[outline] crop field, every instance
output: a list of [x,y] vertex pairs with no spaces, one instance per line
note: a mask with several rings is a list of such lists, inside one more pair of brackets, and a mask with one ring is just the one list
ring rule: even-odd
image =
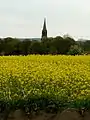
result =
[[0,100],[8,101],[23,100],[35,100],[40,102],[40,100],[45,103],[46,100],[50,102],[50,104],[53,103],[56,105],[61,106],[74,106],[78,107],[90,106],[88,101],[90,100],[90,56],[65,56],[59,55],[53,56],[49,55],[43,56],[45,55],[39,56],[41,55],[32,55],[28,56],[1,56],[0,59]]

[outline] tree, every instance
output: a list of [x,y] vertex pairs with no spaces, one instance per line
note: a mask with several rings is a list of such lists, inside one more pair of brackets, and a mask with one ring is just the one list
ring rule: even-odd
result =
[[50,38],[47,38],[41,41],[41,42],[43,49],[44,54],[46,54],[50,53],[50,49],[52,45],[53,38],[52,37],[48,37]]
[[42,47],[41,42],[36,41],[32,41],[31,45],[29,49],[31,54],[43,54],[43,50]]
[[8,37],[6,39],[5,37],[2,41],[2,45],[1,43],[2,47],[2,51],[0,52],[5,52],[5,55],[12,55],[14,50],[15,50],[15,46],[18,44],[19,40],[17,39],[12,38]]
[[69,37],[62,38],[61,36],[58,36],[54,38],[52,42],[52,46],[56,48],[57,52],[57,54],[66,54],[70,48],[70,46],[75,44],[75,43],[74,39],[73,39]]
[[64,35],[63,36],[64,39],[69,37],[70,38],[74,39],[68,34],[66,34]]
[[57,54],[57,49],[53,46],[51,46],[49,52],[49,53],[55,55],[53,54]]
[[63,42],[63,38],[60,36],[58,36],[54,38],[51,44],[51,46],[52,46],[56,49],[57,53],[57,54],[62,53],[63,49],[62,51],[63,47],[62,49],[63,44],[62,46]]
[[83,54],[83,51],[81,47],[77,45],[72,45],[70,48],[70,49],[67,54],[72,55],[79,55]]
[[25,40],[20,42],[19,46],[19,50],[21,54],[26,55],[28,55],[30,52],[31,41],[27,39],[25,39]]

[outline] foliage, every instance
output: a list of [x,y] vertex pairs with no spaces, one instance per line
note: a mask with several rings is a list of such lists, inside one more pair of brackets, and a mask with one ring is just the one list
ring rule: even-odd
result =
[[48,53],[55,54],[66,54],[70,47],[70,46],[74,44],[75,42],[72,38],[68,37],[64,37],[64,38],[60,36],[58,36],[54,38],[50,37],[51,38],[44,38],[44,39],[40,41],[34,40],[26,39],[22,41],[18,40],[20,39],[13,38],[7,37],[9,38],[0,39],[0,55],[21,55],[36,54],[50,54]]
[[40,55],[32,55],[28,56],[4,56],[0,57],[0,101],[5,101],[6,105],[7,103],[12,107],[22,107],[22,105],[25,109],[28,107],[30,111],[31,109],[35,110],[40,109],[45,109],[51,105],[58,109],[60,108],[73,107],[81,108],[82,107],[90,107],[90,103],[89,105],[90,99],[90,56],[63,56],[57,55],[53,56],[49,55],[43,56],[45,55],[40,56]]
[[81,47],[77,45],[72,45],[69,50],[68,53],[70,55],[79,55],[83,54],[83,51]]
[[88,53],[90,54],[90,40],[85,40],[87,41],[77,41],[77,44],[83,49],[85,54],[89,54]]

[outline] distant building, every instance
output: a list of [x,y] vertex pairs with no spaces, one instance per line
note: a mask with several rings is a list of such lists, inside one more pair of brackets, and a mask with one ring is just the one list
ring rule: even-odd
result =
[[44,23],[42,33],[42,38],[41,39],[47,38],[47,32],[46,23],[46,19],[44,17]]

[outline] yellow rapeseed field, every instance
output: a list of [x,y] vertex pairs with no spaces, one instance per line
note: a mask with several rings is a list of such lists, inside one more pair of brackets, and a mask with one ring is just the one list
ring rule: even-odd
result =
[[49,55],[43,56],[45,55],[39,56],[41,55],[32,55],[28,56],[1,56],[0,59],[0,99],[9,100],[21,99],[25,99],[31,97],[36,97],[34,96],[41,97],[45,97],[49,99],[50,98],[57,100],[61,100],[65,99],[69,101],[76,100],[85,99],[90,97],[90,56],[65,56],[59,55],[53,56]]

